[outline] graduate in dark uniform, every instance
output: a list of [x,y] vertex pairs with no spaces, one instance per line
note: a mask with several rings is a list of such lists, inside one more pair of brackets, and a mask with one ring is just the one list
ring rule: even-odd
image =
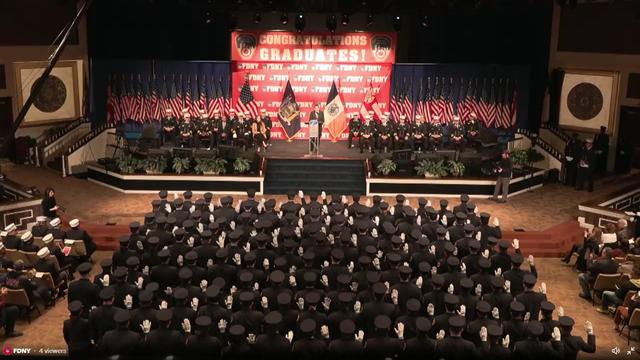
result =
[[592,139],[589,138],[585,140],[584,146],[578,156],[576,187],[577,190],[583,190],[585,186],[589,192],[593,191],[594,174],[596,169],[597,163],[595,151],[593,148],[593,144]]
[[178,122],[171,108],[167,108],[165,111],[165,116],[162,118],[161,123],[163,131],[162,132],[162,140],[163,144],[175,143],[176,134],[177,130]]
[[91,236],[83,229],[80,228],[80,221],[77,219],[73,219],[69,221],[70,229],[66,231],[66,239],[78,240],[82,240],[84,244],[86,251],[86,255],[80,261],[89,260],[97,248],[97,247]]
[[607,170],[607,164],[609,148],[609,136],[607,133],[607,129],[604,125],[600,127],[600,132],[594,136],[593,141],[593,145],[596,158],[596,168],[593,170],[600,174],[605,174]]
[[429,123],[430,126],[429,131],[429,142],[431,150],[437,151],[438,147],[442,145],[443,132],[443,128],[440,122],[440,115],[434,115]]
[[577,133],[574,133],[566,144],[564,151],[564,184],[575,188],[576,182],[578,158],[581,152],[582,144],[579,138]]
[[83,305],[79,300],[69,301],[68,309],[70,313],[69,319],[64,321],[63,330],[63,336],[67,345],[69,357],[75,359],[85,359],[91,357],[92,353],[94,347],[92,343],[93,338],[91,325],[87,319],[80,316],[83,312]]
[[559,330],[556,330],[558,339],[551,340],[551,343],[539,341],[539,336],[541,336],[543,332],[543,327],[538,320],[530,320],[527,325],[527,336],[526,338],[515,343],[513,350],[513,359],[538,359],[542,358],[557,359],[562,359],[564,355],[564,347],[562,341],[559,340],[560,334]]
[[212,324],[211,318],[207,316],[197,316],[195,323],[195,333],[187,337],[185,345],[185,356],[191,359],[215,359],[219,358],[223,346],[221,341],[216,337],[211,336],[209,332]]
[[48,232],[48,228],[47,223],[48,221],[46,216],[37,216],[36,219],[36,224],[32,227],[31,231],[34,237],[44,237]]
[[466,136],[466,140],[468,144],[473,146],[477,146],[481,145],[480,138],[480,131],[481,125],[477,118],[476,112],[471,112],[468,118],[464,124],[464,127]]
[[596,339],[593,330],[593,326],[590,321],[586,321],[584,326],[587,337],[587,342],[584,341],[582,337],[572,335],[571,333],[575,323],[573,319],[567,316],[561,316],[558,321],[558,324],[560,328],[561,337],[564,348],[564,359],[569,360],[573,360],[577,359],[578,354],[580,351],[588,353],[595,353],[596,349]]
[[466,323],[464,317],[458,315],[454,315],[448,318],[449,337],[443,334],[444,338],[439,339],[436,348],[436,358],[438,359],[442,358],[450,360],[477,359],[481,359],[481,354],[478,348],[470,341],[463,338],[462,336]]
[[207,144],[207,148],[210,149],[213,147],[213,141],[212,122],[209,117],[206,111],[201,109],[200,112],[200,117],[195,121],[194,128],[196,136],[195,137],[195,147],[200,148],[204,142]]
[[353,143],[353,139],[356,138],[360,139],[363,124],[360,118],[360,117],[359,113],[353,113],[353,116],[351,120],[348,125],[349,130],[348,143],[348,148],[352,148],[354,146]]
[[[155,357],[161,357],[171,355],[182,355],[184,351],[184,338],[180,331],[176,330],[172,323],[176,321],[171,309],[161,309],[155,315],[159,326],[155,329],[149,331],[150,327],[143,329],[144,334],[144,353],[149,354]],[[180,319],[177,326],[182,328],[184,319]],[[190,325],[186,329],[190,331]],[[150,325],[150,320],[147,324]]]
[[128,311],[119,311],[114,314],[115,329],[107,331],[99,342],[99,348],[102,354],[109,355],[119,355],[122,357],[131,357],[140,352],[141,338],[139,334],[129,330],[128,326],[130,318],[130,315]]
[[448,124],[449,136],[448,140],[451,147],[461,152],[463,152],[465,148],[466,144],[465,131],[464,125],[462,124],[458,115],[454,115],[453,120]]
[[266,129],[266,137],[265,141],[268,147],[269,145],[270,147],[271,130],[272,126],[273,126],[273,122],[271,118],[267,113],[266,109],[261,109],[260,112],[261,121],[263,122]]

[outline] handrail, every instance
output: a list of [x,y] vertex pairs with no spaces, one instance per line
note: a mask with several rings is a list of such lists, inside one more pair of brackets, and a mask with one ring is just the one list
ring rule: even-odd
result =
[[564,155],[561,153],[550,144],[539,136],[539,135],[534,133],[527,129],[516,129],[517,133],[528,137],[532,142],[532,146],[536,145],[548,153],[558,161],[563,161]]
[[38,146],[46,147],[74,129],[83,124],[90,121],[84,117],[80,117],[65,125],[66,126],[61,127],[54,132],[49,136],[40,142],[39,141]]
[[571,140],[571,137],[565,133],[556,126],[548,123],[544,123],[539,127],[546,129],[550,131],[564,141],[567,142]]
[[114,127],[114,125],[109,123],[104,123],[87,134],[72,144],[71,143],[65,152],[63,156],[68,156],[79,149],[84,145],[99,135],[104,131]]

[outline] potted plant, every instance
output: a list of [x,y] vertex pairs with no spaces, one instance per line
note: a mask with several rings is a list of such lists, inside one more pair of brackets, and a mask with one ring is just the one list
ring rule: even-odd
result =
[[529,163],[529,157],[528,150],[520,149],[515,149],[511,151],[510,152],[510,157],[513,163],[516,167],[523,168]]
[[234,171],[239,174],[242,174],[247,172],[250,170],[251,164],[249,160],[243,157],[237,157],[233,164]]
[[123,174],[131,174],[135,173],[140,166],[140,161],[129,154],[126,154],[116,160],[116,164],[119,170]]
[[163,156],[150,156],[142,161],[145,172],[150,175],[157,175],[163,173],[167,166],[167,159]]
[[443,177],[448,175],[448,173],[444,160],[435,161],[425,160],[421,160],[418,165],[414,167],[418,175],[428,177]]
[[457,161],[452,160],[448,160],[447,163],[447,167],[448,173],[452,176],[456,177],[460,177],[464,175],[466,168],[464,164],[464,163]]
[[395,172],[397,168],[397,165],[393,160],[389,159],[384,159],[378,164],[376,168],[376,172],[385,176],[387,176],[390,174]]
[[208,175],[215,175],[224,174],[226,171],[226,167],[227,161],[222,158],[195,158],[196,164],[194,170],[198,173]]
[[174,157],[172,163],[172,167],[174,171],[178,174],[181,174],[189,170],[191,166],[191,160],[190,158],[182,157]]

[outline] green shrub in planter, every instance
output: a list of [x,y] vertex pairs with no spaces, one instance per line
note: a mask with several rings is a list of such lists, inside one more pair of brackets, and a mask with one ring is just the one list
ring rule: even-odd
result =
[[447,162],[447,169],[451,176],[458,177],[460,177],[464,175],[466,168],[464,164],[464,163],[456,161],[450,160],[448,161]]
[[208,175],[215,175],[224,174],[226,171],[226,167],[227,161],[222,158],[195,158],[196,164],[194,170],[198,173]]
[[378,164],[376,168],[376,172],[385,176],[387,176],[390,174],[395,172],[397,168],[397,165],[393,160],[389,159],[384,159]]
[[138,168],[142,166],[141,161],[128,154],[124,155],[116,160],[116,164],[119,170],[123,174],[131,174],[135,173]]
[[448,175],[447,167],[444,160],[435,161],[425,160],[421,160],[418,165],[414,167],[418,175],[428,177],[443,177]]
[[180,174],[181,174],[188,171],[191,167],[191,158],[174,157],[172,163],[172,167],[175,173]]
[[245,173],[249,171],[251,167],[251,164],[249,160],[243,157],[237,157],[233,164],[234,171],[239,174],[241,174]]
[[146,159],[142,161],[142,165],[144,169],[147,174],[162,174],[167,166],[167,159],[163,156],[151,156],[146,158]]
[[510,157],[514,165],[521,167],[522,167],[526,166],[529,162],[529,160],[528,151],[523,149],[515,149],[511,151],[510,152]]

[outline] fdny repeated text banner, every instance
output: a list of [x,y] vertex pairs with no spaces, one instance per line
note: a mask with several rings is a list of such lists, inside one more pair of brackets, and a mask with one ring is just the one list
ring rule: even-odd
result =
[[[389,111],[389,100],[392,66],[395,59],[396,33],[334,33],[324,32],[299,34],[294,32],[260,31],[240,31],[231,33],[232,87],[233,104],[237,104],[243,83],[247,78],[257,107],[266,110],[273,120],[272,139],[287,139],[288,137],[278,121],[278,113],[287,81],[291,83],[299,108],[302,126],[299,132],[291,137],[295,139],[308,139],[308,115],[317,103],[324,107],[333,81],[335,81],[349,118],[351,114],[359,111],[370,87],[382,111]],[[334,139],[325,128],[321,139]],[[347,135],[345,131],[338,139],[346,139]]]

